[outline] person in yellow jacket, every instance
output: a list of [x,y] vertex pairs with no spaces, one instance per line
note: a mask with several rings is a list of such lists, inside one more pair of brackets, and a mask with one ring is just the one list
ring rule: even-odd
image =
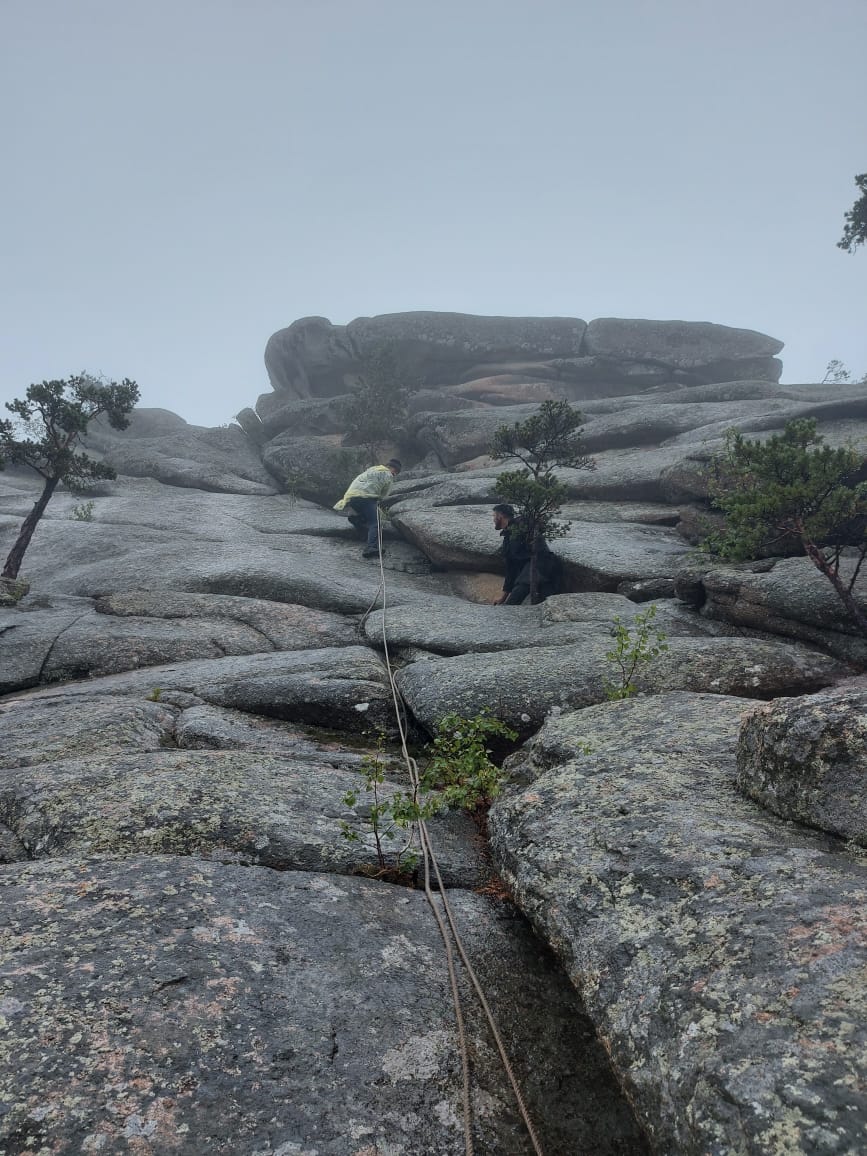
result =
[[348,507],[354,512],[349,514],[349,521],[357,528],[366,528],[367,538],[362,557],[367,558],[378,556],[378,502],[390,492],[394,479],[401,471],[401,461],[391,458],[385,465],[376,465],[369,468],[354,478],[343,496],[334,506],[335,510],[342,511]]

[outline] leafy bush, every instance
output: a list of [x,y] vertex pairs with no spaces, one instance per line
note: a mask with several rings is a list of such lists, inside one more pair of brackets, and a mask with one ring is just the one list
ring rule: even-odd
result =
[[427,791],[439,790],[446,806],[472,811],[489,804],[500,793],[501,769],[491,760],[492,748],[487,744],[493,739],[516,741],[517,733],[502,722],[483,711],[471,720],[450,712],[440,720],[431,749],[431,756],[422,777],[422,788]]
[[70,520],[83,521],[89,522],[93,521],[93,512],[95,504],[92,500],[74,506],[70,514]]
[[605,682],[605,697],[611,701],[629,698],[636,694],[637,689],[633,680],[640,668],[669,649],[665,633],[655,626],[656,606],[651,605],[647,610],[636,614],[629,624],[625,623],[618,617],[613,618],[615,644],[605,656],[616,672],[617,680]]
[[[354,809],[366,795],[364,817],[373,836],[380,875],[404,876],[414,870],[419,860],[415,827],[444,809],[453,807],[475,812],[485,807],[500,791],[500,771],[491,758],[490,739],[514,741],[518,735],[502,722],[483,712],[469,720],[453,713],[442,718],[430,749],[430,758],[420,779],[418,791],[384,792],[386,765],[384,757],[385,741],[383,734],[378,735],[378,751],[362,760],[363,789],[346,791],[342,798],[344,805]],[[385,842],[397,836],[399,832],[407,832],[403,845],[389,859]],[[340,825],[342,836],[352,843],[360,839],[357,829],[342,819]]]

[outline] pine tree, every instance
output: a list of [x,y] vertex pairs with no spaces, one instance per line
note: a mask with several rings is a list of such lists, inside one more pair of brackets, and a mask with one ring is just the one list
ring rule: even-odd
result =
[[568,495],[568,488],[556,478],[555,467],[594,469],[596,464],[583,452],[581,444],[582,415],[567,402],[549,400],[542,403],[538,412],[525,421],[497,429],[491,442],[490,455],[496,460],[512,459],[521,463],[521,468],[497,475],[495,493],[515,507],[519,523],[530,549],[530,601],[538,600],[538,557],[541,541],[566,536],[571,524],[556,519]]
[[62,481],[74,489],[92,480],[114,478],[117,474],[110,466],[92,459],[75,448],[93,419],[104,413],[113,429],[125,429],[129,423],[129,415],[139,398],[139,387],[131,380],[105,383],[90,375],[80,374],[65,380],[52,380],[30,385],[24,398],[6,404],[6,408],[16,416],[18,421],[0,420],[0,463],[27,465],[41,475],[44,481],[42,492],[24,522],[4,565],[2,577],[10,580],[17,577],[26,549],[56,487]]
[[[723,453],[714,463],[710,485],[711,503],[725,515],[725,528],[707,537],[704,547],[725,559],[739,561],[758,558],[773,551],[799,548],[831,583],[857,628],[867,636],[867,617],[852,592],[867,552],[867,487],[864,455],[851,447],[832,448],[823,444],[814,419],[796,419],[786,424],[783,432],[763,442],[746,440],[737,429],[728,432]],[[847,580],[841,573],[841,559],[854,556],[854,565]]]

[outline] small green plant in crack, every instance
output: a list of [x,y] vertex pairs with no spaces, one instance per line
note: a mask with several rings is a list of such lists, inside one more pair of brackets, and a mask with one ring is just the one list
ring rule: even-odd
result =
[[[362,760],[361,768],[364,776],[363,792],[369,801],[363,803],[364,817],[373,837],[378,865],[377,876],[399,879],[411,875],[418,863],[416,828],[418,822],[432,817],[444,805],[438,797],[426,797],[421,801],[417,792],[388,792],[384,790],[386,765],[384,759],[384,736],[379,735],[377,753],[369,755]],[[342,836],[350,842],[359,842],[360,836],[356,827],[341,819],[340,827]],[[354,808],[358,806],[362,793],[352,788],[342,796],[344,806]],[[391,855],[387,852],[385,843],[397,837],[402,844]]]
[[93,512],[95,504],[94,501],[90,500],[74,506],[70,514],[70,520],[89,522],[93,522]]
[[487,807],[500,792],[502,771],[491,758],[492,749],[489,744],[493,739],[512,742],[518,738],[517,733],[500,720],[483,711],[472,718],[466,718],[454,713],[447,714],[439,722],[431,748],[431,756],[421,779],[422,788],[427,791],[438,790],[446,806],[474,812]]
[[157,702],[161,702],[162,690],[159,686],[153,688],[150,694],[146,696],[146,701]]
[[[491,758],[490,740],[516,741],[517,733],[499,720],[484,712],[469,720],[452,712],[441,719],[429,750],[429,758],[416,791],[384,791],[386,771],[384,734],[378,736],[376,752],[362,760],[363,788],[348,790],[341,799],[345,806],[355,809],[365,795],[363,816],[373,837],[378,865],[377,876],[399,880],[412,875],[419,862],[417,826],[447,808],[459,808],[483,817],[487,807],[500,791],[501,771]],[[360,840],[357,827],[342,819],[340,826],[343,837],[352,843]],[[389,856],[385,844],[399,834],[405,835],[400,847]]]
[[633,697],[638,692],[634,680],[639,669],[668,650],[667,636],[655,624],[656,606],[651,605],[646,611],[640,612],[627,624],[618,617],[613,618],[614,646],[604,655],[616,673],[616,681],[606,680],[604,687],[606,697],[610,702]]

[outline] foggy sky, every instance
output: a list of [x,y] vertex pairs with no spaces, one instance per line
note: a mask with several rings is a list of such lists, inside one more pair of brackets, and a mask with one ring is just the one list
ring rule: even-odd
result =
[[0,89],[3,131],[0,402],[22,394],[30,382],[84,370],[138,380],[144,406],[165,407],[198,424],[219,424],[269,390],[261,354],[271,332],[313,313],[343,324],[356,316],[420,308],[491,314],[682,318],[757,329],[783,340],[784,382],[820,380],[831,357],[867,373],[867,250],[850,256],[834,247],[856,194],[854,174],[867,171],[867,4],[860,0],[399,0],[0,0]]

